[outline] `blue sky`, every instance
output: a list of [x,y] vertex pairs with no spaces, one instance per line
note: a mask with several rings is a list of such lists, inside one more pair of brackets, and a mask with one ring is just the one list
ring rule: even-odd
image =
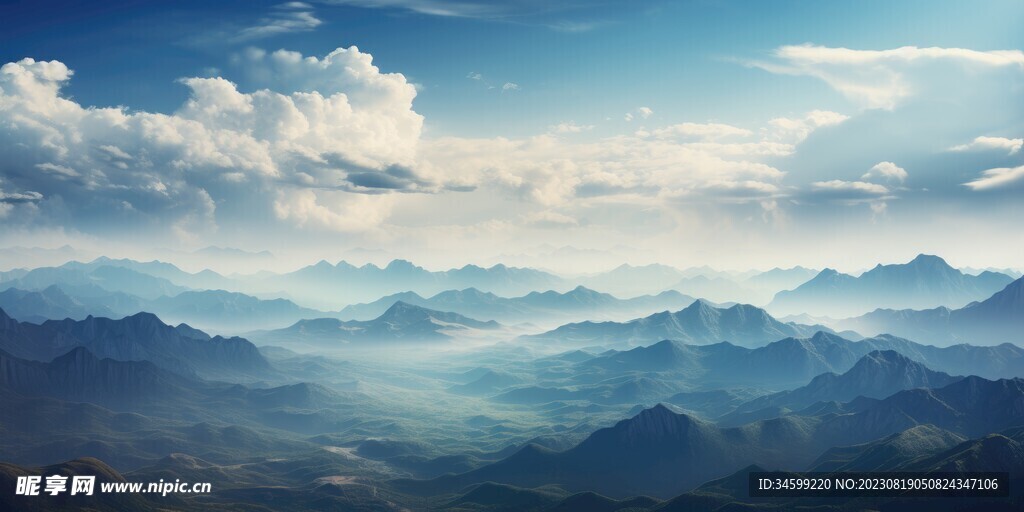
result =
[[[0,124],[7,162],[0,171],[6,242],[108,244],[115,240],[128,252],[141,232],[167,246],[199,246],[213,242],[283,252],[300,240],[309,259],[366,246],[411,259],[433,259],[437,265],[533,253],[567,245],[608,254],[602,265],[620,259],[697,265],[714,258],[733,268],[795,263],[865,265],[880,257],[863,246],[888,246],[884,260],[899,260],[922,251],[943,253],[967,265],[1014,265],[1024,246],[1013,219],[1021,215],[1024,113],[1024,10],[1018,2],[937,2],[515,1],[498,3],[422,0],[339,0],[323,2],[17,2],[0,4],[0,63],[56,61],[70,72],[19,64],[26,76],[48,76],[15,94],[9,84],[0,114],[27,122]],[[315,93],[352,99],[353,117],[328,119],[331,110],[311,114],[301,95]],[[32,107],[30,91],[47,87],[82,111],[72,114]],[[303,113],[301,137],[277,107],[260,103],[260,89],[279,94]],[[127,107],[120,121],[87,119],[90,107]],[[257,104],[256,113],[211,112],[230,98]],[[340,71],[349,59],[365,64],[374,64],[356,76]],[[988,246],[990,262],[964,247],[966,240]],[[253,228],[283,234],[274,243],[252,235]],[[175,129],[137,135],[143,127],[166,122]],[[65,142],[55,145],[40,126],[51,124]],[[792,255],[794,244],[815,244],[814,254]],[[757,247],[758,262],[736,256]],[[357,45],[330,63],[326,55]],[[114,125],[134,127],[127,136]]]

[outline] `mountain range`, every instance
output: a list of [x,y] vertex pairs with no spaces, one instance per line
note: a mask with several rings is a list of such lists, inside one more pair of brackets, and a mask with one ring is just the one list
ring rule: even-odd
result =
[[572,289],[563,279],[552,274],[538,270],[497,265],[487,268],[471,265],[445,271],[431,271],[404,260],[394,260],[384,267],[368,264],[357,267],[344,261],[334,264],[324,261],[285,274],[257,275],[245,280],[245,292],[275,293],[284,290],[301,302],[322,309],[335,309],[350,304],[375,300],[385,295],[408,291],[432,295],[447,290],[472,288],[505,296],[522,295],[537,289]]
[[919,309],[943,306],[954,308],[987,298],[1010,283],[1013,279],[1007,275],[987,271],[975,276],[963,273],[949,265],[940,257],[921,254],[906,264],[879,265],[857,277],[831,269],[823,270],[811,280],[792,290],[780,291],[766,308],[777,315],[802,314],[844,317],[862,314],[880,308],[905,309]]
[[824,373],[846,373],[861,358],[874,351],[893,351],[906,358],[934,370],[954,375],[978,375],[987,378],[1010,378],[1024,374],[1024,349],[1008,344],[991,347],[960,345],[940,348],[886,335],[854,341],[827,332],[818,332],[807,338],[786,338],[752,349],[725,342],[708,345],[692,345],[665,340],[652,345],[623,351],[612,350],[576,363],[573,372],[575,381],[591,377],[596,371],[603,380],[616,375],[653,372],[672,375],[673,379],[685,378],[708,390],[746,386],[783,390],[803,385],[809,380]]
[[837,321],[833,325],[866,333],[884,332],[936,344],[965,343],[988,345],[1010,342],[1019,343],[1024,342],[1024,277],[1012,282],[990,297],[958,309],[951,309],[943,307],[925,310],[903,310],[879,309],[858,317]]
[[242,338],[210,337],[185,325],[175,328],[164,323],[151,313],[140,313],[118,320],[90,316],[83,320],[49,320],[39,324],[20,322],[9,317],[0,308],[0,349],[16,357],[39,361],[50,361],[76,347],[85,347],[96,356],[121,361],[150,361],[158,366],[186,376],[198,375],[222,378],[229,375],[244,378],[255,378],[263,376],[272,368],[252,343]]
[[568,324],[544,333],[520,337],[525,340],[544,341],[580,346],[597,345],[623,345],[652,343],[660,340],[669,339],[692,344],[710,344],[728,340],[734,344],[749,347],[757,347],[787,337],[798,337],[809,336],[818,330],[829,330],[821,326],[806,326],[778,321],[762,309],[747,305],[736,305],[726,308],[719,308],[699,299],[682,310],[671,312],[667,311],[626,322],[585,322]]
[[521,297],[505,298],[473,288],[445,291],[426,299],[413,292],[406,292],[386,296],[371,303],[346,306],[339,314],[340,318],[361,320],[377,317],[398,300],[426,308],[457,313],[475,318],[489,319],[508,324],[524,322],[542,323],[573,318],[605,318],[628,319],[658,311],[685,307],[693,302],[694,298],[672,291],[624,299],[579,286],[564,293],[554,291],[532,292]]
[[589,490],[617,498],[643,494],[666,498],[691,489],[711,479],[726,476],[750,464],[794,470],[809,466],[821,452],[831,447],[869,441],[927,423],[966,437],[977,437],[1009,428],[1024,421],[1024,379],[990,381],[977,377],[969,377],[939,389],[912,389],[859,406],[855,412],[839,415],[828,413],[817,416],[786,416],[733,427],[720,427],[685,414],[677,413],[660,404],[614,426],[598,430],[569,450],[558,452],[531,445],[505,459],[469,472],[425,481],[399,481],[396,485],[411,492],[436,494],[487,481],[526,487],[557,484],[571,491]]
[[819,402],[848,402],[860,397],[881,399],[903,390],[917,388],[938,388],[946,386],[961,379],[942,372],[937,372],[893,350],[875,350],[859,359],[853,367],[841,374],[829,372],[817,376],[804,386],[759,397],[738,406],[735,410],[715,422],[721,425],[734,425],[748,423],[755,420],[780,416],[791,411],[798,411]]
[[371,346],[381,343],[432,341],[451,341],[456,333],[465,336],[475,332],[497,330],[502,326],[494,321],[480,321],[454,313],[433,310],[398,301],[377,318],[367,321],[346,321],[330,318],[302,320],[286,328],[269,331],[259,331],[248,334],[250,338],[265,344],[279,344],[339,348],[349,344]]

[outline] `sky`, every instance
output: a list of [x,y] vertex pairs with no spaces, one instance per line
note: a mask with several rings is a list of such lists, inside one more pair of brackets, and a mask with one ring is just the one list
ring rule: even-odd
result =
[[1024,267],[1024,34],[1024,7],[1018,2],[861,2],[597,1],[328,0],[319,2],[189,1],[185,2],[0,1],[0,246],[74,247],[88,253],[165,259],[211,245],[272,252],[284,266],[318,261],[408,259],[432,268],[503,262],[569,272],[597,271],[626,262],[741,269],[799,265],[853,270],[934,253],[961,267]]

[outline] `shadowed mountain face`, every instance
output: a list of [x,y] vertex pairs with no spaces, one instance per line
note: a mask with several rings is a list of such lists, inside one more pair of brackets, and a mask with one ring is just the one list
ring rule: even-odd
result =
[[1012,278],[1003,274],[984,272],[976,276],[964,274],[936,256],[920,255],[907,264],[879,265],[857,277],[826,269],[809,281],[793,290],[779,292],[767,307],[772,312],[782,315],[803,313],[836,317],[843,317],[860,314],[880,308],[906,309],[911,308],[960,307],[974,301],[985,299],[1011,282]]
[[270,366],[253,344],[242,338],[229,338],[217,337],[202,339],[189,328],[178,329],[165,324],[152,314],[141,313],[119,320],[91,317],[78,321],[69,319],[58,321],[51,320],[39,325],[14,321],[0,310],[0,349],[17,357],[41,361],[49,361],[75,347],[85,347],[98,357],[126,361],[150,361],[159,366],[184,375],[196,374],[221,378],[229,376],[260,376],[270,370]]
[[623,345],[652,343],[659,340],[668,339],[694,344],[709,344],[728,341],[734,344],[749,347],[757,347],[787,337],[809,336],[821,328],[779,322],[762,309],[747,305],[737,305],[727,308],[717,308],[699,299],[686,308],[676,312],[664,312],[624,323],[608,322],[588,322],[569,324],[541,334],[521,337],[527,340],[542,340],[577,345],[619,344]]
[[318,344],[336,348],[346,343],[371,344],[382,342],[415,341],[448,341],[453,339],[452,332],[475,330],[493,330],[502,327],[497,322],[476,320],[454,313],[431,310],[399,301],[395,303],[378,318],[368,321],[344,321],[331,318],[324,318],[300,321],[288,328],[271,331],[252,333],[251,337],[259,341],[307,344]]
[[926,310],[902,310],[880,309],[861,316],[837,322],[839,326],[867,333],[884,332],[932,343],[969,343],[979,345],[991,345],[1010,342],[1019,343],[1024,340],[1024,277],[1014,281],[987,299],[973,303],[959,309],[938,308]]
[[851,368],[843,374],[827,373],[817,376],[806,385],[796,389],[763,396],[741,405],[734,411],[719,420],[719,424],[735,425],[755,420],[777,416],[784,411],[797,411],[818,402],[846,402],[860,396],[881,399],[903,390],[917,388],[938,388],[946,386],[961,379],[941,372],[936,372],[893,350],[871,351],[863,357]]
[[667,497],[692,488],[705,481],[727,475],[749,464],[795,470],[805,468],[819,453],[832,446],[870,441],[927,423],[962,436],[975,437],[1002,430],[1024,422],[1024,379],[990,381],[976,377],[968,377],[943,388],[901,391],[885,399],[861,405],[859,412],[840,415],[828,413],[818,416],[790,416],[724,428],[672,411],[660,405],[610,427],[596,431],[580,444],[563,452],[554,452],[532,445],[504,460],[461,475],[448,476],[429,481],[404,481],[397,484],[413,492],[437,493],[478,482],[489,481],[531,487],[557,482],[570,490],[589,490],[613,496],[645,494]]
[[854,446],[831,448],[824,453],[811,465],[812,471],[891,471],[914,460],[943,451],[957,445],[965,440],[963,436],[929,425],[920,425],[875,441]]
[[106,511],[125,510],[155,510],[159,505],[157,500],[147,500],[145,494],[135,493],[99,493],[101,483],[114,482],[126,482],[125,478],[117,471],[103,462],[94,458],[81,458],[75,460],[39,468],[29,468],[0,462],[0,484],[6,489],[15,489],[18,476],[62,475],[68,477],[69,487],[72,476],[95,476],[95,491],[92,496],[78,495],[72,497],[66,493],[60,496],[58,505],[55,499],[49,499],[38,496],[21,496],[7,491],[0,497],[0,509],[13,511],[40,512],[54,510],[57,506],[61,509],[100,510]]

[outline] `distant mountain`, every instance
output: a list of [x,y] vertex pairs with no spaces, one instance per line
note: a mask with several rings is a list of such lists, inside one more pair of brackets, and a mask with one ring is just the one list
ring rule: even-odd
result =
[[166,325],[151,313],[139,313],[120,320],[92,317],[81,320],[51,320],[38,324],[17,322],[0,310],[0,349],[16,357],[40,361],[49,361],[75,347],[85,347],[98,357],[126,361],[148,360],[161,367],[185,375],[197,374],[221,379],[231,377],[250,377],[264,375],[271,367],[253,344],[242,338],[224,338],[219,336],[208,339],[197,339],[195,333]]
[[335,265],[324,261],[286,274],[256,275],[245,280],[245,292],[276,293],[284,290],[301,302],[323,309],[335,309],[350,304],[375,300],[386,295],[409,291],[422,295],[433,295],[446,290],[471,288],[504,296],[516,296],[540,289],[568,290],[572,287],[555,275],[533,269],[510,267],[500,264],[487,268],[471,265],[445,271],[430,271],[404,260],[394,260],[383,268],[370,264],[358,267],[342,261]]
[[606,272],[578,279],[583,286],[629,297],[655,293],[666,289],[669,284],[677,282],[687,276],[683,271],[673,267],[659,264],[654,264],[639,266],[624,264]]
[[1024,342],[1024,277],[1014,281],[985,300],[972,303],[960,309],[939,308],[924,310],[901,310],[879,309],[858,317],[834,322],[838,326],[867,333],[884,332],[937,344],[961,343],[965,342],[980,345],[991,345],[1008,342],[1020,344]]
[[760,291],[769,291],[773,294],[779,291],[792,289],[808,281],[818,274],[818,271],[800,266],[785,269],[777,267],[767,271],[756,274],[746,279],[741,282],[744,287]]
[[166,296],[147,302],[144,307],[167,320],[177,322],[182,321],[222,330],[245,331],[278,327],[291,324],[302,319],[318,318],[330,315],[324,312],[302,307],[287,299],[275,299],[265,300],[240,293],[221,290],[205,290],[203,291],[187,291],[171,297]]
[[760,346],[787,337],[808,336],[823,328],[781,323],[763,310],[749,305],[737,305],[727,308],[717,308],[699,299],[685,309],[675,312],[664,312],[624,323],[610,322],[588,322],[569,324],[541,334],[522,337],[528,340],[542,340],[577,345],[619,344],[623,345],[648,343],[668,339],[694,344],[709,344],[725,341],[748,347]]
[[666,340],[649,346],[623,351],[612,351],[577,362],[576,375],[588,375],[600,369],[604,376],[643,372],[665,372],[673,374],[675,379],[683,378],[691,380],[705,390],[727,387],[750,386],[766,389],[787,389],[801,386],[822,373],[845,373],[862,358],[873,351],[894,351],[934,371],[958,375],[978,375],[988,378],[1010,378],[1024,375],[1024,349],[1008,344],[992,347],[961,345],[943,348],[920,344],[892,336],[882,336],[856,341],[852,341],[831,333],[819,332],[807,338],[786,338],[755,349],[744,348],[726,342],[708,345],[690,345]]
[[710,277],[703,275],[683,278],[669,287],[674,290],[678,290],[688,295],[700,297],[717,302],[756,302],[761,303],[764,296],[746,287],[730,278],[722,277]]
[[780,315],[803,313],[839,317],[861,314],[878,308],[913,309],[931,308],[940,306],[961,307],[973,301],[982,300],[1003,288],[1013,280],[1010,276],[991,272],[984,272],[976,276],[965,274],[947,264],[942,258],[922,254],[906,264],[879,265],[857,277],[826,268],[809,281],[792,290],[779,292],[766,308]]
[[691,303],[694,299],[674,291],[667,291],[653,296],[649,295],[627,299],[622,299],[580,286],[563,293],[554,291],[532,292],[521,297],[505,298],[472,288],[442,292],[429,298],[424,298],[413,292],[406,292],[390,295],[368,304],[359,304],[345,307],[339,314],[340,318],[362,320],[377,317],[398,300],[430,309],[449,311],[476,318],[489,319],[508,324],[526,322],[537,323],[571,319],[600,319],[604,318],[629,319],[659,311],[681,308]]
[[90,315],[114,317],[119,315],[104,305],[89,305],[67,295],[60,287],[53,285],[39,291],[29,291],[12,288],[0,292],[0,307],[10,316],[19,320],[40,323],[48,319],[61,319],[65,318],[82,319]]
[[142,262],[129,259],[113,259],[105,257],[100,257],[86,263],[70,262],[59,268],[76,270],[91,271],[101,267],[114,267],[128,270],[165,280],[178,286],[186,288],[207,289],[233,289],[238,286],[236,282],[211,270],[205,270],[195,273],[186,272],[173,264],[155,260],[147,262]]
[[69,287],[98,287],[108,292],[121,292],[147,299],[153,299],[165,295],[174,295],[187,289],[165,279],[120,266],[101,264],[92,265],[73,262],[59,267],[46,267],[34,269],[22,274],[18,273],[0,276],[0,290],[11,288],[36,291],[56,285],[67,291]]
[[431,310],[399,301],[377,318],[367,321],[344,321],[332,318],[322,318],[300,321],[289,327],[282,329],[252,333],[250,338],[270,344],[283,342],[296,344],[340,347],[346,344],[374,344],[382,342],[443,341],[451,340],[453,332],[475,330],[494,330],[502,327],[497,322],[476,320],[454,313]]
[[[719,424],[731,425],[747,423],[754,420],[777,416],[778,409],[796,411],[818,402],[848,402],[859,396],[882,399],[902,390],[917,388],[940,388],[961,379],[944,373],[934,371],[893,350],[871,351],[858,360],[854,366],[842,374],[830,373],[821,374],[802,387],[759,397],[741,405],[734,411],[718,420]],[[770,415],[758,414],[762,411],[771,411]]]
[[463,474],[445,476],[429,481],[395,481],[396,486],[409,492],[437,494],[471,484],[488,481],[525,487],[557,484],[570,491],[592,491],[614,497],[642,495],[669,497],[713,479],[723,477],[752,464],[783,469],[803,469],[828,447],[863,443],[927,423],[961,436],[976,437],[1009,428],[1024,422],[1024,379],[990,381],[976,377],[968,377],[945,387],[931,390],[921,389],[902,391],[852,414],[782,417],[725,429],[659,405],[611,427],[600,429],[569,450],[557,452],[531,445],[503,460]]
[[0,293],[0,306],[11,316],[23,321],[41,322],[50,319],[58,320],[66,318],[81,320],[88,316],[118,318],[145,311],[153,313],[170,322],[185,322],[218,331],[238,332],[276,328],[292,324],[299,320],[332,316],[337,314],[301,307],[286,299],[261,299],[240,293],[220,290],[185,291],[172,296],[163,296],[150,300],[120,292],[110,292],[93,285],[62,285],[51,286],[41,291],[28,291],[12,288]]

